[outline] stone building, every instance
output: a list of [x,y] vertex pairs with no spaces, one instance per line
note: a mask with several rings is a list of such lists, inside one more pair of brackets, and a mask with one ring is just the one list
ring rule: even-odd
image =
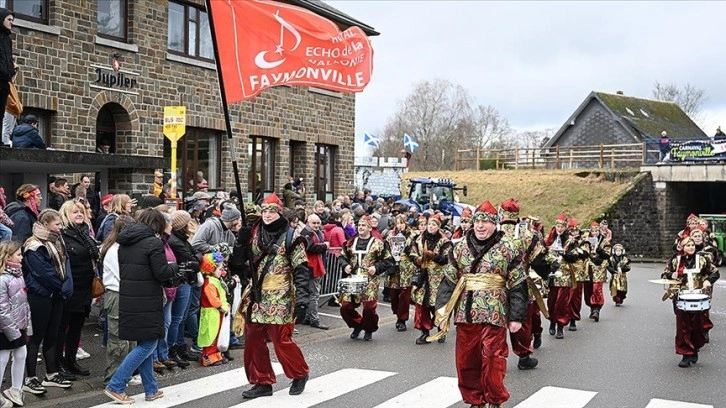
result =
[[[0,182],[11,194],[22,183],[44,184],[48,174],[93,173],[101,180],[102,192],[146,193],[153,182],[154,169],[163,169],[168,180],[171,154],[170,144],[162,132],[164,106],[186,106],[186,134],[179,142],[177,156],[179,195],[194,191],[202,179],[207,180],[210,191],[234,189],[230,150],[219,91],[209,24],[203,0],[114,0],[101,2],[89,0],[0,0],[0,4],[16,12],[13,38],[15,59],[20,67],[17,83],[25,114],[33,114],[40,119],[40,131],[51,151],[0,148]],[[314,88],[281,86],[266,91],[253,100],[230,106],[234,148],[239,165],[242,190],[250,197],[281,190],[289,176],[303,177],[313,195],[322,199],[349,192],[354,188],[354,142],[355,96]],[[304,7],[335,22],[342,28],[357,25],[369,36],[379,35],[373,28],[317,0],[287,0],[284,2]],[[96,153],[102,141],[110,145],[110,154]]]

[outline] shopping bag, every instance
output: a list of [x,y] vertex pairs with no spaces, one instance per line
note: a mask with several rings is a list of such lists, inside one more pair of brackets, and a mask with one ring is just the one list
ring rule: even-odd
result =
[[230,334],[230,317],[229,312],[223,316],[222,324],[221,325],[219,335],[218,333],[217,347],[221,352],[225,352],[229,350]]

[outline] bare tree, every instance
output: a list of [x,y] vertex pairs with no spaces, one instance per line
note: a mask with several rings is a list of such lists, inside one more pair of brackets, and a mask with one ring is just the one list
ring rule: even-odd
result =
[[535,148],[544,146],[549,139],[556,133],[556,129],[552,128],[547,128],[547,129],[524,131],[518,132],[516,137],[519,143],[519,146],[522,147]]
[[686,84],[682,89],[673,84],[662,84],[656,81],[654,85],[653,94],[654,98],[660,100],[674,102],[690,117],[696,122],[701,121],[701,113],[702,105],[706,99],[704,90],[696,88],[690,84]]
[[512,130],[507,119],[502,117],[496,108],[489,106],[479,105],[475,108],[471,118],[471,128],[473,145],[481,149],[488,147],[494,143],[499,144],[505,144],[509,143],[512,135]]

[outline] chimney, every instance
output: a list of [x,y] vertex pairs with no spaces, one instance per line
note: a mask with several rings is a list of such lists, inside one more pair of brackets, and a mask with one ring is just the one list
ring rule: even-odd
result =
[[620,95],[624,95],[623,91],[621,90],[619,90],[615,92],[617,93],[615,94]]

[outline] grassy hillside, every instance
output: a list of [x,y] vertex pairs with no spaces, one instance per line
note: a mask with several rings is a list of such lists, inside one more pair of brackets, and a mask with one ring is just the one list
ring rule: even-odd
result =
[[542,219],[546,227],[552,226],[556,216],[562,212],[579,221],[583,226],[600,217],[604,209],[617,200],[627,187],[629,181],[634,174],[633,170],[611,174],[607,177],[600,173],[582,174],[582,170],[578,171],[526,170],[486,170],[488,171],[430,172],[411,172],[404,174],[404,180],[417,177],[430,177],[449,178],[457,181],[457,187],[468,186],[468,197],[459,192],[460,201],[476,206],[488,199],[497,207],[506,198],[513,198],[520,204],[520,215],[534,215]]

